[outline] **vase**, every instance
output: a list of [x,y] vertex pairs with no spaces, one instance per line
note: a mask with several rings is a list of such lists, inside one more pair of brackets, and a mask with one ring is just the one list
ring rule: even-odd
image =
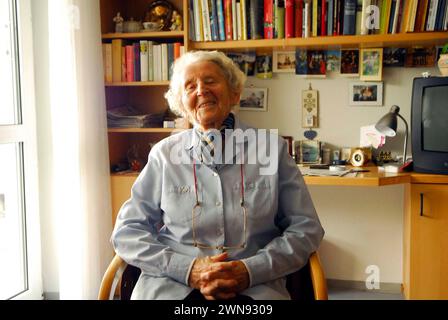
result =
[[442,76],[448,76],[448,53],[444,53],[446,54],[441,54],[439,59],[438,62],[438,67]]

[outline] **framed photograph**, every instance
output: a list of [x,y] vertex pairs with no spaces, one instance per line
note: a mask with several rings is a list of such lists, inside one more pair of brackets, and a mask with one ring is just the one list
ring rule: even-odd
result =
[[293,156],[293,137],[291,136],[282,136],[283,139],[285,139],[288,145],[288,151],[291,156]]
[[303,164],[317,164],[321,162],[321,145],[320,141],[316,140],[300,140],[296,145],[297,149],[296,152],[297,162]]
[[386,67],[402,67],[405,65],[406,49],[404,48],[384,48],[383,55],[383,66]]
[[284,73],[294,73],[295,71],[295,51],[274,51],[273,56],[273,72]]
[[436,51],[435,47],[421,47],[417,48],[409,48],[406,52],[405,67],[433,67],[436,63]]
[[352,77],[358,77],[359,75],[359,50],[357,49],[343,49],[345,50],[341,50],[341,54],[340,73],[341,76]]
[[361,80],[370,81],[382,81],[382,71],[383,51],[382,47],[381,48],[362,49],[360,55],[361,68],[360,77]]
[[240,111],[267,111],[267,88],[244,88],[241,96],[239,108]]
[[356,106],[383,106],[383,82],[354,82],[349,84],[349,105]]

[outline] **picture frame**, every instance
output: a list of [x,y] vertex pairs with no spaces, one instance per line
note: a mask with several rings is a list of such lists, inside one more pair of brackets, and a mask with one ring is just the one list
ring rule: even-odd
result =
[[274,51],[273,54],[273,72],[280,73],[295,73],[296,56],[295,51]]
[[357,49],[341,49],[340,73],[341,76],[346,77],[359,77],[359,50]]
[[296,152],[297,163],[304,164],[317,164],[321,163],[321,144],[319,140],[300,140],[295,144],[297,149]]
[[354,106],[383,106],[383,82],[353,82],[349,84],[349,105]]
[[282,138],[286,140],[288,147],[288,151],[291,157],[292,155],[293,157],[293,137],[291,136],[282,136]]
[[252,87],[248,88],[244,88],[241,97],[239,107],[239,111],[267,111],[267,96],[268,92],[267,88],[261,88]]
[[366,81],[382,81],[383,53],[383,48],[369,48],[367,49],[362,49],[360,53],[360,79]]

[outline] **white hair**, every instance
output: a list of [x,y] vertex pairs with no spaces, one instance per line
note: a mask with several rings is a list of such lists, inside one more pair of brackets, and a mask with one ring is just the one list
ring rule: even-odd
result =
[[247,77],[245,75],[234,62],[223,53],[218,51],[190,51],[178,58],[172,66],[172,77],[170,83],[169,90],[164,94],[169,104],[171,110],[178,115],[188,118],[189,121],[193,123],[193,119],[190,119],[189,115],[182,103],[183,83],[183,77],[186,67],[191,64],[199,62],[208,61],[215,63],[222,71],[231,90],[236,93],[241,94]]

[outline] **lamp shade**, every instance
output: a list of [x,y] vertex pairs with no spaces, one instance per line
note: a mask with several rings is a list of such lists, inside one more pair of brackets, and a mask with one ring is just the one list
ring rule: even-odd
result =
[[397,116],[400,110],[398,106],[395,105],[391,107],[390,112],[385,115],[376,123],[375,127],[380,133],[390,137],[394,137],[396,135],[397,127]]

